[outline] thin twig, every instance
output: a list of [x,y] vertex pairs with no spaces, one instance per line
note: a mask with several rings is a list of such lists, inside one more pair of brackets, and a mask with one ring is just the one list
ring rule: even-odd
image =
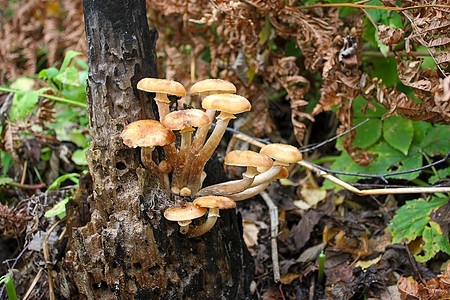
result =
[[[339,171],[332,171],[304,160],[298,162],[298,164],[313,172],[317,175],[329,180],[349,191],[361,196],[364,195],[374,195],[397,194],[433,193],[439,192],[444,193],[450,192],[450,187],[417,187],[395,188],[374,189],[364,190],[360,190],[346,182],[328,173],[328,172],[343,173]],[[265,145],[264,143],[257,141],[246,135],[242,134],[236,134],[235,137],[258,147],[261,147]],[[377,175],[362,174],[356,173],[355,175],[363,177],[384,178],[383,176]],[[426,166],[433,165],[444,162],[449,158],[449,153],[445,158],[435,163]],[[384,174],[384,176],[391,175],[394,173]],[[408,172],[402,170],[402,174]]]
[[55,296],[53,286],[53,282],[51,274],[51,266],[49,250],[48,245],[48,241],[51,233],[56,227],[58,225],[62,222],[65,218],[59,220],[50,227],[44,239],[42,244],[44,257],[45,262],[48,274],[49,290],[49,299],[51,300],[55,300]]
[[431,4],[411,6],[409,7],[390,7],[384,6],[368,5],[352,3],[330,3],[326,4],[317,4],[302,6],[297,6],[293,8],[300,9],[308,9],[326,7],[347,7],[363,9],[377,9],[382,10],[399,11],[399,12],[412,9],[429,8],[450,8],[450,5]]
[[278,232],[278,211],[277,207],[273,202],[271,198],[268,193],[263,191],[260,194],[265,202],[269,209],[270,220],[271,230],[271,252],[273,268],[274,281],[279,283],[280,279],[280,271],[278,257],[278,248],[277,244]]

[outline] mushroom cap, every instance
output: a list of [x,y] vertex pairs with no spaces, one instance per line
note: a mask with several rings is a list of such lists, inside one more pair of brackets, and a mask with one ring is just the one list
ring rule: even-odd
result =
[[273,164],[273,160],[267,155],[248,150],[233,150],[226,155],[224,161],[226,165],[242,166],[261,167],[270,168]]
[[289,177],[289,172],[287,168],[286,167],[282,167],[279,172],[276,176],[275,178],[278,179],[285,179]]
[[166,115],[162,123],[166,127],[172,130],[181,130],[185,128],[194,127],[198,127],[208,125],[212,122],[211,121],[207,114],[203,111],[199,109],[188,109],[182,110],[174,111]]
[[222,196],[202,196],[204,197],[199,197],[193,201],[193,205],[199,207],[207,208],[228,209],[235,208],[236,204],[234,200],[230,198]]
[[265,146],[260,149],[260,153],[265,154],[269,156],[275,160],[274,164],[289,165],[289,163],[295,163],[302,160],[302,156],[299,150],[295,147],[291,145],[282,144],[278,143],[274,143]]
[[198,218],[202,216],[206,213],[206,208],[202,207],[195,206],[191,203],[185,203],[185,205],[181,207],[170,207],[165,210],[164,215],[165,218],[170,221],[185,221],[192,220]]
[[185,87],[180,83],[176,81],[166,79],[154,78],[143,78],[138,82],[137,87],[139,89],[147,92],[162,93],[182,97],[186,95]]
[[228,81],[220,79],[207,79],[200,81],[193,84],[190,89],[190,93],[193,94],[205,94],[205,95],[225,93],[229,93],[231,94],[236,92],[236,88],[235,85]]
[[174,142],[176,138],[174,133],[158,121],[154,120],[138,120],[127,125],[119,136],[123,139],[123,143],[129,147],[135,148],[136,147],[147,147],[164,146],[170,144]]
[[204,109],[208,109],[226,112],[230,114],[235,114],[240,113],[251,110],[251,105],[249,101],[244,97],[238,95],[232,94],[213,94],[215,95],[210,95],[205,98],[202,102],[202,106]]

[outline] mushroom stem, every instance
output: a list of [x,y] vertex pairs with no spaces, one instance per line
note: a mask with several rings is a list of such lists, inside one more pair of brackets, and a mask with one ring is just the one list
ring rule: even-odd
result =
[[192,221],[190,220],[186,220],[188,221],[178,221],[178,223],[180,227],[180,233],[183,234],[187,234],[190,228],[189,229],[189,225]]
[[274,164],[270,169],[265,172],[262,173],[255,176],[253,183],[252,182],[251,187],[253,187],[257,186],[266,182],[269,182],[276,178],[276,177],[280,171],[283,167],[284,166],[280,165]]
[[223,119],[218,119],[215,127],[211,135],[207,141],[198,153],[198,154],[192,157],[192,164],[189,173],[188,183],[187,186],[192,192],[194,195],[201,187],[201,173],[206,163],[209,159],[218,145],[228,125],[230,118],[225,118]]
[[182,181],[183,175],[187,166],[187,158],[190,150],[193,130],[194,129],[190,128],[184,131],[181,131],[181,141],[180,150],[178,156],[178,161],[174,169],[174,173],[172,179],[172,192],[176,193],[178,191],[186,185]]
[[236,201],[239,201],[248,199],[254,196],[255,196],[263,191],[269,186],[270,182],[271,181],[268,181],[253,187],[251,187],[239,193],[234,194],[226,196]]
[[216,195],[225,196],[238,193],[243,191],[250,187],[255,177],[246,177],[239,180],[230,181],[209,186],[199,190],[196,194],[196,196]]
[[167,94],[163,93],[156,93],[155,97],[154,99],[157,105],[158,109],[159,118],[160,122],[162,122],[167,114],[170,112],[170,101],[168,98]]
[[191,227],[187,233],[187,238],[192,238],[200,236],[204,234],[210,230],[215,224],[219,215],[219,209],[217,208],[209,208],[208,217],[206,221],[202,224],[194,227]]

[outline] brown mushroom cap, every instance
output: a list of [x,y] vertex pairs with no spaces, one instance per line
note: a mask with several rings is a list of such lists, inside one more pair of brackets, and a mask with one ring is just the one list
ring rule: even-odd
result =
[[273,160],[267,155],[248,150],[235,150],[228,153],[225,157],[224,161],[226,165],[242,166],[261,167],[270,168],[273,164]]
[[194,83],[190,89],[190,93],[193,94],[203,94],[208,95],[214,93],[229,93],[231,94],[236,92],[236,87],[231,82],[220,79],[206,79],[204,80]]
[[182,97],[186,95],[185,87],[180,83],[176,81],[164,79],[156,78],[143,78],[138,82],[137,87],[139,89],[147,92],[162,93]]
[[242,113],[251,109],[251,105],[249,101],[244,97],[238,95],[232,94],[213,94],[215,95],[210,95],[205,98],[202,102],[202,107],[205,109],[220,111],[232,114]]
[[299,150],[295,147],[291,145],[282,144],[278,143],[274,143],[265,146],[261,148],[260,152],[269,156],[275,160],[275,164],[288,165],[290,163],[294,163],[302,160],[302,156]]
[[235,208],[236,204],[234,200],[230,198],[221,196],[205,196],[197,198],[193,201],[193,205],[198,207],[211,208],[224,209],[228,209]]
[[170,144],[174,142],[176,137],[173,132],[162,125],[159,121],[153,120],[140,120],[131,123],[126,126],[120,135],[123,140],[123,143],[129,147],[135,148],[136,147],[147,147],[164,146]]
[[185,206],[181,207],[170,207],[165,210],[164,215],[165,218],[170,221],[185,221],[192,220],[198,218],[202,216],[206,213],[206,208],[197,206],[195,206],[191,203],[186,203]]
[[164,126],[172,130],[181,130],[185,128],[192,127],[196,127],[203,126],[207,125],[211,123],[211,121],[205,112],[201,110],[197,109],[188,109],[182,110],[174,111],[166,115],[163,122],[162,122]]

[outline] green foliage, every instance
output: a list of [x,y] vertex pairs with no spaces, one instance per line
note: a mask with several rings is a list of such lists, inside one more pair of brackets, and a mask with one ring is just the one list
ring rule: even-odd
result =
[[47,218],[52,218],[50,217],[58,216],[58,218],[63,219],[66,215],[66,205],[69,201],[70,197],[65,197],[64,200],[60,201],[49,210],[45,212],[44,216]]
[[[355,123],[359,123],[369,116],[370,121],[357,128],[354,145],[365,149],[371,157],[371,164],[362,167],[355,162],[341,146],[342,139],[338,139],[337,148],[343,152],[334,162],[330,169],[353,173],[374,174],[388,174],[392,172],[403,171],[421,167],[426,164],[429,157],[438,155],[445,156],[449,150],[450,138],[450,126],[408,120],[400,117],[389,117],[382,121],[381,117],[385,112],[377,108],[377,112],[368,112],[366,116],[359,111],[365,101],[359,96],[355,101]],[[428,180],[428,184],[433,184],[439,180],[447,177],[450,172],[450,167],[434,172]],[[387,176],[389,178],[413,180],[419,177],[421,170],[410,173]],[[358,176],[340,175],[346,182],[355,182],[364,177]],[[336,186],[326,181],[324,187],[328,188]]]
[[397,211],[387,229],[392,232],[393,243],[409,243],[414,240],[421,237],[422,241],[421,249],[424,254],[419,254],[415,255],[416,260],[420,262],[425,262],[431,259],[434,255],[440,251],[450,254],[450,246],[448,238],[448,234],[444,235],[440,226],[437,222],[431,221],[430,214],[449,201],[449,198],[443,195],[432,197],[430,201],[419,199],[409,201]]
[[17,296],[15,289],[14,283],[11,275],[10,274],[6,274],[0,277],[0,284],[5,284],[6,289],[9,299],[10,300],[16,300],[18,299]]

